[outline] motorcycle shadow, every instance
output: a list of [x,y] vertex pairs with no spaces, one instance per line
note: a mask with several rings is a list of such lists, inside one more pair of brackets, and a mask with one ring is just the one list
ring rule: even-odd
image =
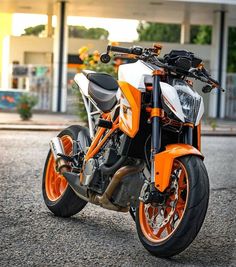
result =
[[[105,243],[116,242],[117,250],[118,246],[122,247],[124,254],[131,254],[130,262],[136,266],[140,266],[140,261],[138,261],[138,258],[142,258],[149,264],[154,264],[161,263],[165,266],[229,266],[232,262],[234,248],[233,243],[227,232],[222,233],[222,228],[217,226],[219,222],[223,223],[223,218],[219,217],[219,211],[214,212],[213,203],[209,204],[209,212],[202,228],[195,240],[185,251],[180,254],[168,259],[159,259],[149,254],[142,246],[138,239],[134,222],[129,214],[122,214],[89,205],[80,213],[70,218],[56,218],[62,223],[70,224],[71,228],[78,229],[79,224],[79,228],[80,234],[84,235],[84,238],[98,240],[103,236],[106,240]],[[132,256],[132,251],[135,251],[135,255],[139,254],[139,257],[134,259]],[[129,245],[124,247],[124,242]]]
[[[64,218],[56,217],[60,222],[69,222],[71,226],[78,227],[78,223],[80,231],[85,231],[85,233],[97,233],[97,229],[99,229],[99,237],[103,232],[109,238],[114,238],[114,235],[119,235],[119,237],[123,236],[126,238],[133,238],[136,232],[135,223],[129,214],[130,213],[118,213],[114,211],[105,210],[99,207],[93,207],[92,205],[88,204],[89,207],[85,207],[85,209],[78,214],[74,216],[68,218]],[[55,218],[54,214],[50,214],[51,216]],[[124,219],[125,216],[125,221]],[[122,224],[121,222],[122,219]]]

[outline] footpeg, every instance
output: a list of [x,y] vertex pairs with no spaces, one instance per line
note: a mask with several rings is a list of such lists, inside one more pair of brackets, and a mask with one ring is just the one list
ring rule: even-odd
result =
[[73,162],[73,157],[60,153],[58,153],[57,156],[58,156],[69,162]]

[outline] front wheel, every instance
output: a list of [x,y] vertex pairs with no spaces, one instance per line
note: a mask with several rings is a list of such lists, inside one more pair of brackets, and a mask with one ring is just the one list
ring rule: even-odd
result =
[[137,230],[140,240],[146,249],[152,254],[158,257],[170,257],[180,253],[188,247],[195,238],[201,227],[205,217],[208,205],[209,193],[209,182],[207,172],[202,160],[198,157],[193,155],[190,155],[175,159],[172,170],[170,186],[167,190],[167,196],[164,204],[160,206],[154,203],[145,204],[141,201],[136,211],[136,224]]

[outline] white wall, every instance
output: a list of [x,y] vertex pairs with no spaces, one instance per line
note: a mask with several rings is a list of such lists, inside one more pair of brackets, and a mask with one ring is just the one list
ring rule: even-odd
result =
[[[25,53],[35,52],[42,53],[53,53],[53,38],[41,38],[29,36],[23,36],[19,37],[11,36],[9,37],[5,37],[9,39],[9,53],[8,64],[14,61],[18,61],[22,64],[24,64],[24,58]],[[184,44],[184,45],[177,43],[161,43],[163,47],[161,55],[163,55],[173,49],[183,49],[191,51],[195,53],[204,60],[210,61],[211,53],[211,45],[204,45]],[[109,41],[103,40],[79,39],[71,38],[69,40],[69,54],[74,54],[78,53],[78,49],[83,46],[87,46],[91,51],[97,50],[100,52],[104,52]],[[130,47],[128,46],[138,45],[146,47],[151,47],[153,44],[153,42],[136,42],[130,43],[120,42],[119,45]]]
[[[6,89],[11,87],[11,65],[13,61],[17,61],[21,64],[43,64],[42,60],[45,60],[44,64],[47,65],[52,64],[53,56],[51,56],[53,53],[53,38],[41,38],[29,36],[16,37],[10,36],[5,39],[6,45],[9,49],[9,51],[5,50],[4,63],[4,76],[2,80],[2,88]],[[183,49],[191,51],[201,58],[207,63],[206,66],[210,66],[211,56],[211,45],[200,45],[186,44],[184,45],[172,43],[162,43],[163,48],[162,51],[161,56],[169,52],[174,49]],[[70,38],[68,45],[68,54],[78,54],[79,47],[86,46],[90,49],[90,53],[97,49],[100,52],[105,52],[108,41],[106,40],[98,40],[80,39]],[[140,42],[128,43],[120,42],[119,45],[129,47],[135,45],[139,45],[145,47],[151,47],[153,44],[153,42]],[[204,100],[206,108],[206,112],[208,109],[208,96],[204,95]],[[201,84],[197,82],[197,88],[199,92]]]

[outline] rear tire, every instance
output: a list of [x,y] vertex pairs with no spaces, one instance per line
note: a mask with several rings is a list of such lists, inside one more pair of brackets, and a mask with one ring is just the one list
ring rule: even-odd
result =
[[[159,214],[159,209],[154,205],[151,211],[150,209],[150,204],[145,204],[141,201],[136,212],[136,225],[139,238],[145,248],[152,254],[158,257],[170,257],[180,253],[190,245],[198,233],[201,227],[205,217],[208,205],[209,193],[209,182],[207,172],[203,162],[199,157],[193,155],[189,155],[180,158],[175,162],[178,162],[186,172],[186,178],[178,178],[178,184],[181,179],[186,182],[182,185],[178,185],[178,195],[179,193],[178,201],[175,207],[175,211],[173,217],[179,220],[177,225],[173,224],[166,224],[166,226],[158,228],[161,224],[156,223],[158,215],[153,216],[154,209],[158,209],[156,214]],[[155,224],[150,223],[150,217],[155,219],[152,220]],[[168,214],[164,213],[164,218],[167,218]],[[185,188],[180,192],[180,188]],[[167,209],[163,209],[165,213]],[[185,189],[187,191],[183,193]],[[148,205],[145,209],[145,205]]]
[[[69,185],[64,177],[56,172],[55,167],[55,162],[53,157],[51,151],[49,151],[45,164],[44,168],[42,184],[42,189],[44,201],[49,210],[57,216],[64,217],[69,217],[79,212],[84,208],[87,203],[86,201],[77,196],[73,190]],[[77,125],[73,125],[61,131],[58,135],[61,139],[65,150],[65,154],[70,155],[72,152],[72,141],[78,139],[78,133],[82,134],[89,143],[90,141],[89,134],[87,128]]]

